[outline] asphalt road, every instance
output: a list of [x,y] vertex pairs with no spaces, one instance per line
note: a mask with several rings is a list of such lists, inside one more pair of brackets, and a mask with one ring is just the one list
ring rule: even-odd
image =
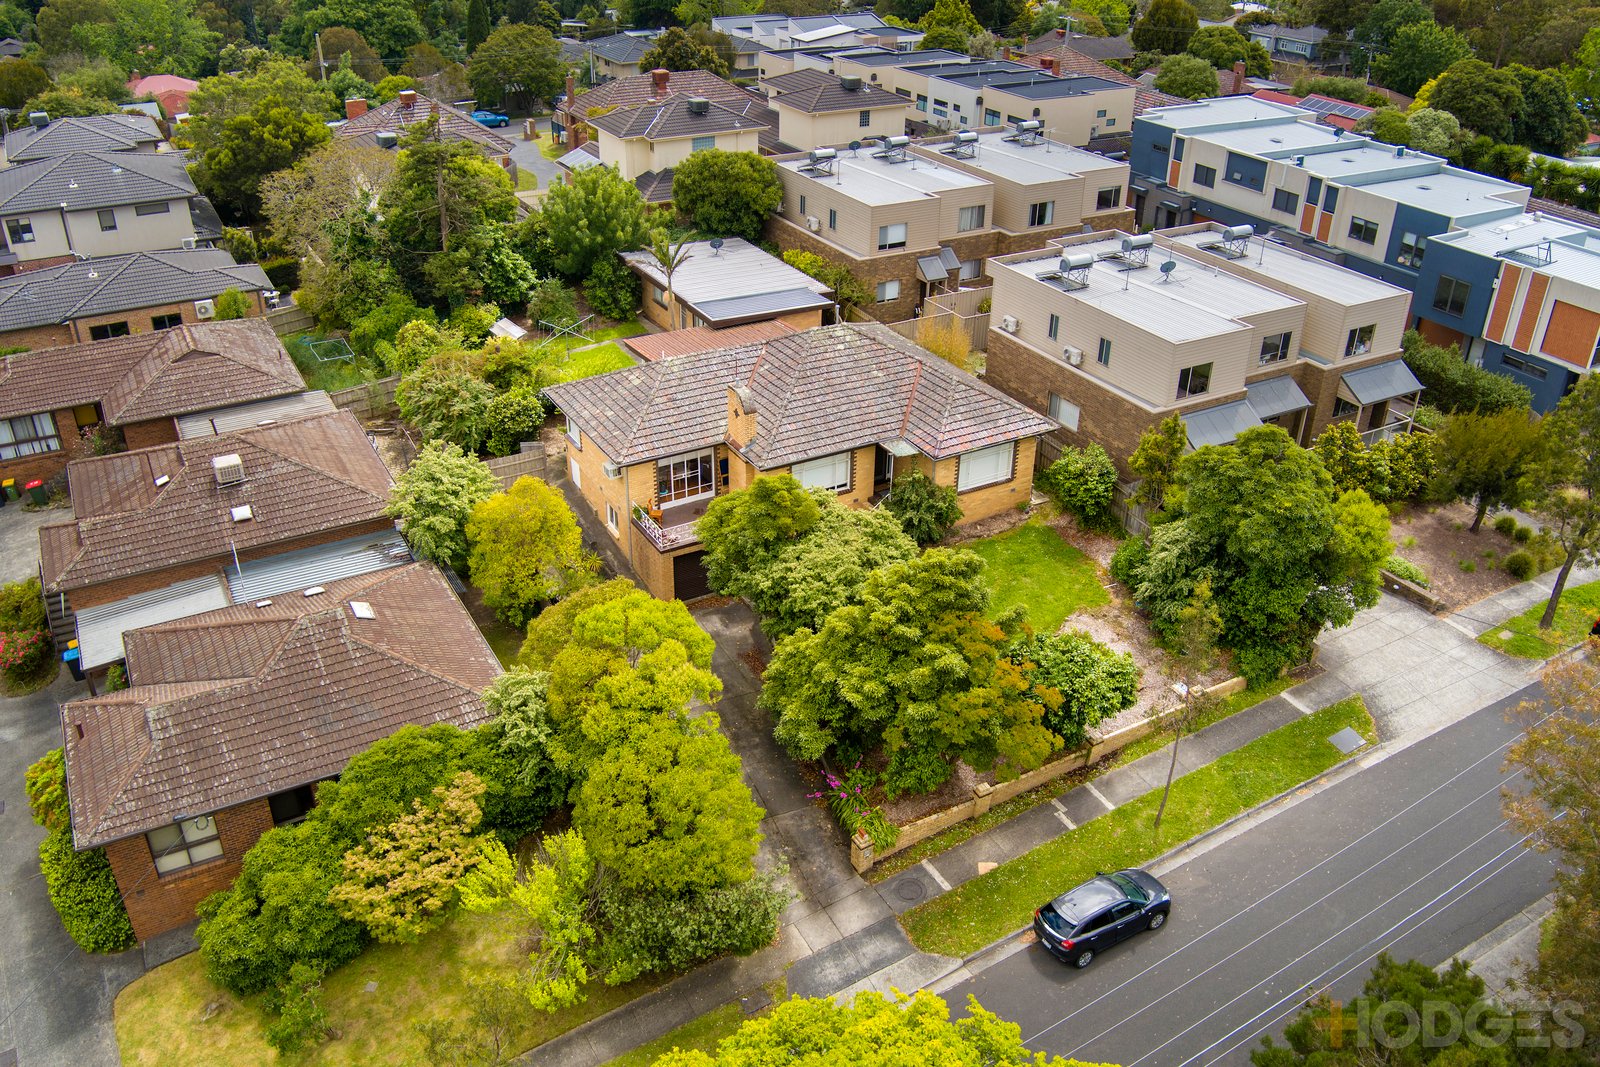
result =
[[1503,716],[1517,701],[1542,695],[1534,685],[1346,779],[1163,875],[1176,900],[1171,920],[1160,932],[1140,934],[1103,954],[1083,972],[1063,965],[1034,944],[946,992],[953,1006],[964,1005],[969,992],[985,1007],[1020,1025],[1027,1046],[1080,1060],[1136,1067],[1197,1067],[1244,1064],[1264,1033],[1277,1037],[1311,990],[1327,989],[1339,1000],[1357,994],[1378,951],[1436,966],[1550,891],[1552,860],[1528,850],[1501,824],[1500,795],[1504,749],[1519,733]]

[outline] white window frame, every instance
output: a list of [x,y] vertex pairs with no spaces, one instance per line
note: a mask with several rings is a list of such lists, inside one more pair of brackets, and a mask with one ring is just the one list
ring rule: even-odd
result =
[[200,863],[221,858],[224,853],[214,815],[202,815],[154,829],[145,835],[153,863],[158,875],[166,875],[186,870]]
[[612,533],[617,533],[619,529],[620,517],[614,505],[607,501],[606,506],[606,524]]
[[895,279],[878,282],[875,290],[876,302],[882,303],[898,299],[900,294],[900,281]]
[[[26,456],[60,451],[62,447],[58,428],[52,415],[47,412],[0,419],[0,460],[10,460]],[[19,428],[28,436],[18,435]]]
[[[717,475],[715,449],[703,449],[666,458],[657,461],[657,489],[658,501],[661,506],[675,506],[709,498],[715,495]],[[686,471],[683,479],[686,485],[686,494],[681,496],[662,494],[660,490],[660,479],[662,467],[668,469],[669,492],[675,492],[671,485],[679,479],[671,472],[678,466],[686,467]],[[703,460],[706,465],[704,469],[709,472],[703,484],[693,490],[687,490],[688,477],[687,468],[692,463],[698,467]],[[697,469],[694,479],[698,484],[701,475]]]
[[905,248],[908,240],[908,224],[904,223],[881,224],[878,230],[877,249],[881,251]]
[[966,492],[1010,481],[1014,475],[1016,443],[1012,441],[973,450],[958,456],[957,483],[957,492]]
[[566,436],[570,442],[581,449],[582,445],[581,440],[581,430],[574,418],[568,415],[566,419]]
[[1071,403],[1053,392],[1048,394],[1048,413],[1050,417],[1062,425],[1065,429],[1075,432],[1079,429],[1081,410],[1078,405]]
[[853,452],[843,452],[791,465],[791,474],[805,488],[818,488],[839,493],[847,492],[853,484]]

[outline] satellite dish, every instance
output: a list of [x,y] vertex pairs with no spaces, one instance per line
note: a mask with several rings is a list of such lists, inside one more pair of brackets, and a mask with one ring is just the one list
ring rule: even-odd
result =
[[858,140],[852,140],[848,146],[851,151],[859,151],[862,146],[861,142]]
[[1162,263],[1159,268],[1162,274],[1170,274],[1175,268],[1176,265],[1174,260],[1169,260]]
[[724,241],[721,237],[716,237],[711,239],[709,243],[711,248],[715,251],[720,250],[724,245]]

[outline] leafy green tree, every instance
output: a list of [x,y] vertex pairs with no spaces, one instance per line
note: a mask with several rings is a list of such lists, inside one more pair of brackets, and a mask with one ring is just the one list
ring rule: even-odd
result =
[[1033,696],[1020,669],[1003,656],[1012,634],[984,617],[989,595],[982,577],[983,560],[968,552],[934,548],[913,560],[883,567],[869,574],[856,602],[833,611],[818,632],[801,630],[777,644],[760,700],[777,718],[776,737],[797,759],[815,760],[830,749],[859,754],[882,745],[890,760],[884,782],[893,792],[932,790],[948,778],[957,758],[982,771],[998,764],[1007,775],[1042,765],[1057,741],[1040,722],[1045,709]]
[[1570,87],[1580,107],[1592,118],[1600,107],[1600,25],[1587,30],[1569,65],[1563,69]]
[[692,720],[657,715],[636,723],[625,736],[591,763],[574,799],[573,826],[583,834],[597,860],[609,867],[622,887],[675,893],[719,888],[744,882],[752,876],[764,812],[757,806],[742,778],[740,761],[718,729],[716,713],[707,712]]
[[329,900],[348,918],[361,922],[378,941],[409,944],[444,922],[457,903],[459,881],[478,863],[480,842],[472,835],[483,815],[477,801],[486,787],[474,773],[463,771],[447,786],[436,786],[430,801],[414,800],[412,812],[376,831],[342,858],[344,879],[331,890]]
[[482,451],[489,435],[489,406],[498,394],[494,387],[474,374],[462,360],[448,360],[435,358],[401,378],[394,400],[403,418],[417,427],[425,442],[444,441],[458,446],[472,456]]
[[852,602],[870,571],[887,564],[915,558],[917,546],[903,531],[896,516],[882,512],[852,509],[828,500],[818,521],[801,539],[783,546],[770,561],[748,576],[744,595],[749,596],[769,637],[776,640],[803,627],[817,630],[834,609]]
[[898,993],[892,998],[869,990],[842,1004],[831,998],[791,998],[764,1016],[746,1022],[732,1035],[722,1040],[716,1052],[676,1050],[657,1060],[654,1067],[744,1067],[749,1064],[775,1064],[793,1061],[797,1047],[818,1063],[849,1064],[853,1067],[894,1067],[908,1063],[938,1062],[943,1067],[1075,1067],[1075,1063],[1025,1049],[1019,1027],[983,1009],[970,995],[966,1017],[952,1024],[945,1002],[925,989],[912,995]]
[[1463,59],[1451,65],[1439,78],[1429,99],[1429,106],[1451,113],[1466,127],[1499,141],[1511,141],[1514,119],[1522,110],[1524,102],[1518,80],[1509,70],[1497,70],[1479,59]]
[[692,154],[674,169],[673,200],[677,210],[692,220],[698,229],[710,235],[741,237],[752,242],[760,239],[765,221],[781,208],[783,193],[776,166],[770,159],[750,152],[733,152],[712,149]]
[[214,307],[214,318],[220,321],[235,320],[247,317],[253,308],[250,299],[237,288],[229,287],[216,297]]
[[344,27],[359,32],[380,57],[398,57],[425,40],[427,34],[414,6],[407,0],[294,0],[293,9],[282,25],[281,44],[299,54],[308,54],[314,46],[315,34],[336,27]]
[[88,96],[77,90],[67,90],[51,88],[26,101],[21,109],[25,112],[43,112],[55,117],[81,117],[116,114],[120,111],[115,103],[104,98]]
[[1507,377],[1467,363],[1456,346],[1444,348],[1430,344],[1418,331],[1409,331],[1404,336],[1402,346],[1406,363],[1424,386],[1429,403],[1447,413],[1474,411],[1488,413],[1514,408],[1531,407],[1531,395],[1527,388]]
[[575,174],[571,183],[558,183],[550,187],[541,212],[550,240],[555,248],[557,269],[568,278],[585,278],[599,259],[644,246],[649,232],[646,206],[641,193],[633,183],[622,178],[614,167],[602,165],[584,168]]
[[492,456],[505,456],[513,454],[523,442],[536,441],[544,418],[543,402],[536,389],[526,385],[520,385],[500,393],[491,400],[486,411],[489,433],[485,448]]
[[[423,294],[447,303],[458,310],[464,306],[484,302],[513,307],[523,304],[539,282],[533,270],[516,250],[506,230],[493,222],[451,234],[446,250],[424,259],[421,274],[424,284]],[[488,183],[488,170],[481,170],[483,177]]]
[[1216,70],[1207,61],[1188,54],[1175,54],[1162,60],[1154,85],[1157,90],[1192,100],[1197,100],[1217,96],[1219,92],[1219,84]]
[[749,594],[749,575],[769,563],[784,547],[803,538],[821,519],[823,503],[789,474],[758,476],[748,488],[714,497],[695,529],[704,547],[704,565],[711,588],[728,595],[741,596]]
[[468,66],[468,76],[478,99],[491,102],[509,102],[520,112],[529,113],[537,100],[552,100],[561,90],[566,69],[560,46],[545,27],[513,23],[496,29],[473,51]]
[[1140,479],[1139,498],[1149,507],[1159,510],[1164,506],[1168,487],[1172,484],[1178,465],[1188,449],[1187,430],[1181,415],[1174,413],[1141,434],[1138,446],[1129,458],[1129,467]]
[[1245,60],[1248,74],[1254,77],[1269,77],[1271,73],[1271,58],[1264,46],[1250,40],[1231,26],[1208,26],[1198,30],[1189,40],[1186,50],[1189,54],[1201,58],[1219,70],[1231,69],[1236,61]]
[[925,31],[930,31],[940,28],[948,28],[957,30],[969,37],[986,32],[985,28],[975,15],[968,0],[935,0],[931,8],[920,20],[919,28]]
[[516,766],[519,782],[529,788],[550,793],[552,809],[565,799],[566,777],[554,767],[549,751],[555,727],[548,705],[549,673],[515,665],[497,678],[483,693],[485,705],[494,716],[494,728],[499,733],[499,745]]
[[1140,673],[1130,653],[1113,651],[1083,630],[1071,630],[1058,635],[1031,635],[1014,643],[1008,651],[1010,659],[1021,667],[1035,686],[1049,687],[1061,695],[1060,703],[1045,713],[1044,724],[1061,738],[1065,748],[1074,749],[1086,742],[1088,730],[1132,705],[1137,698]]
[[233,117],[219,130],[216,144],[201,154],[194,168],[195,183],[220,205],[250,220],[261,216],[260,185],[265,176],[290,166],[332,137],[322,118],[277,101],[267,100],[257,104],[249,111]]
[[19,58],[12,58],[0,63],[0,106],[12,109],[20,109],[25,102],[49,89],[51,81],[44,69],[32,61]]
[[51,56],[77,55],[103,58],[124,71],[136,69],[149,73],[198,74],[214,58],[221,39],[196,17],[194,0],[48,0],[37,10],[36,27],[39,44]]
[[1535,487],[1531,507],[1566,553],[1541,620],[1541,628],[1550,628],[1571,570],[1577,563],[1600,556],[1600,378],[1588,374],[1561,400],[1554,411],[1543,417],[1542,434],[1545,450],[1530,472],[1530,483]]
[[1566,154],[1584,142],[1589,132],[1589,125],[1574,101],[1570,87],[1561,73],[1555,70],[1536,70],[1520,65],[1512,65],[1508,70],[1521,90],[1522,106],[1513,118],[1513,134],[1516,141],[1535,150],[1561,156]]
[[464,43],[469,52],[475,52],[490,35],[490,15],[486,0],[469,0],[467,8],[467,17]]
[[537,604],[556,599],[593,577],[599,562],[583,546],[582,530],[559,490],[532,476],[522,476],[507,490],[475,505],[466,527],[469,546],[469,568],[474,585],[483,592],[484,601],[505,623],[521,628],[536,612]]
[[466,525],[475,506],[500,491],[500,481],[483,462],[465,453],[458,445],[435,440],[426,443],[410,466],[396,480],[385,514],[400,520],[402,532],[415,555],[459,571],[465,568],[468,556]]
[[1065,448],[1058,459],[1038,475],[1039,486],[1060,506],[1070,512],[1086,525],[1094,526],[1104,523],[1109,516],[1117,481],[1117,471],[1114,463],[1101,445],[1093,443],[1083,448]]
[[1459,157],[1462,132],[1459,120],[1450,113],[1432,108],[1420,108],[1406,117],[1410,135],[1409,145],[1419,151],[1454,160]]
[[370,225],[367,209],[372,189],[384,187],[394,170],[397,154],[393,152],[337,139],[314,149],[290,168],[267,175],[260,184],[263,216],[268,220],[273,237],[284,244],[292,254],[323,260],[333,258],[335,235],[356,230],[366,238],[353,241],[358,246],[375,241],[375,224]]
[[640,58],[641,70],[664,69],[670,71],[704,70],[719,77],[727,77],[729,71],[727,66],[712,48],[695,41],[682,27],[672,26],[659,36],[648,51]]
[[1386,87],[1408,96],[1415,96],[1424,83],[1440,74],[1456,62],[1472,57],[1472,48],[1467,38],[1456,29],[1438,25],[1431,18],[1402,26],[1395,33],[1388,53],[1378,56],[1374,63],[1374,76]]
[[947,50],[964,53],[969,51],[972,39],[971,35],[956,26],[937,26],[927,31],[917,45],[918,50]]
[[571,639],[574,622],[578,616],[590,608],[638,591],[632,581],[626,578],[615,578],[579,589],[544,609],[528,626],[526,639],[519,652],[518,663],[538,672],[549,671],[556,657]]
[[[348,69],[367,82],[375,83],[388,76],[388,71],[381,57],[361,33],[345,26],[331,26],[321,33],[320,43],[323,56],[332,63],[345,68],[344,59],[348,57]],[[311,58],[316,59],[317,49],[314,44],[309,51]],[[312,69],[313,77],[321,72]]]
[[898,519],[906,535],[921,546],[931,545],[942,539],[962,518],[958,494],[954,486],[940,486],[922,470],[912,469],[895,480],[885,504],[890,513]]
[[291,966],[286,980],[269,995],[267,1007],[278,1016],[266,1026],[266,1040],[282,1056],[291,1056],[322,1042],[328,1035],[327,1014],[322,1002],[322,979],[326,969],[320,964],[297,962]]
[[1426,0],[1377,0],[1368,9],[1353,33],[1353,38],[1379,55],[1389,50],[1398,31],[1404,26],[1433,20],[1433,6]]
[[[1180,705],[1165,712],[1165,723],[1157,723],[1171,730],[1173,738],[1167,775],[1152,827],[1152,838],[1159,843],[1159,830],[1175,776],[1182,737],[1194,727],[1211,699],[1199,688],[1201,679],[1213,669],[1218,658],[1218,642],[1223,624],[1208,579],[1201,578],[1196,584],[1188,602],[1179,612],[1173,645],[1181,676],[1177,686],[1181,691]],[[1161,715],[1152,708],[1152,715]]]
[[1190,39],[1198,30],[1198,17],[1193,7],[1184,0],[1155,0],[1132,27],[1131,40],[1134,48],[1139,51],[1152,51],[1170,55],[1184,52]]
[[1442,488],[1475,504],[1475,516],[1470,528],[1476,534],[1488,510],[1520,505],[1529,490],[1523,477],[1540,449],[1540,427],[1529,411],[1515,408],[1488,414],[1466,412],[1450,416],[1434,435],[1440,460],[1439,478]]
[[376,95],[375,85],[362,78],[349,67],[349,56],[341,57],[340,66],[328,76],[326,83],[332,92],[341,100],[361,99],[372,100]]

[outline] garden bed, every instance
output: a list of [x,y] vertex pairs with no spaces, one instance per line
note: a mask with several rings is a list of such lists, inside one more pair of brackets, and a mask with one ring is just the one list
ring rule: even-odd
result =
[[1395,555],[1419,566],[1428,577],[1428,592],[1456,610],[1518,584],[1520,580],[1507,573],[1501,564],[1504,558],[1523,546],[1492,528],[1494,516],[1488,516],[1477,534],[1469,532],[1474,512],[1470,505],[1460,502],[1444,506],[1408,508],[1394,519],[1391,532]]

